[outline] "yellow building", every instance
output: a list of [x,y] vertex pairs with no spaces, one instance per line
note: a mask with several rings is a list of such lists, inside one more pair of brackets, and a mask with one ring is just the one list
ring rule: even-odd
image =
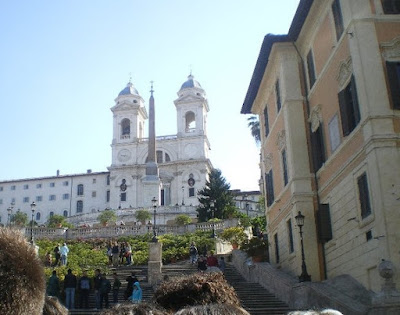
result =
[[[296,277],[302,273],[302,263],[300,237],[295,218],[299,211],[306,217],[303,228],[305,261],[313,282],[345,274],[351,275],[369,289],[380,290],[380,280],[377,268],[382,259],[391,260],[400,272],[400,38],[400,1],[386,0],[301,0],[288,33],[284,35],[269,34],[265,36],[241,112],[245,114],[253,113],[259,116],[262,136],[261,163],[266,195],[267,232],[270,244],[270,263]],[[399,271],[394,278],[400,288]]]

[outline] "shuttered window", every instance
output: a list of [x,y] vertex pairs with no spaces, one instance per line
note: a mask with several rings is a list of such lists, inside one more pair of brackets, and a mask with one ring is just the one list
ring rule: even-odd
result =
[[294,248],[293,233],[291,220],[290,218],[287,222],[287,227],[289,243],[289,252],[292,253],[294,252]]
[[342,14],[339,0],[334,0],[332,4],[332,12],[334,20],[335,27],[337,40],[340,38],[344,30]]
[[357,93],[356,85],[355,80],[353,75],[350,82],[339,94],[338,93],[341,120],[343,136],[347,136],[353,131],[360,121],[360,114]]
[[367,217],[372,213],[371,209],[368,186],[367,177],[366,173],[364,173],[359,177],[358,177],[357,181],[359,193],[359,199],[361,211],[361,215],[362,219],[366,218]]
[[276,100],[277,110],[278,114],[281,108],[281,104],[280,87],[279,80],[277,80],[275,86]]
[[392,108],[395,109],[400,109],[400,62],[386,62],[386,66],[388,77],[389,88],[391,97]]
[[77,204],[76,211],[78,213],[82,213],[83,211],[83,201],[79,200],[78,202],[77,200]]
[[321,168],[325,161],[325,149],[323,135],[322,130],[322,126],[320,123],[320,125],[316,131],[311,133],[312,154],[313,160],[314,172],[316,172]]
[[264,109],[264,122],[265,132],[265,136],[268,136],[269,132],[269,124],[268,111],[268,107],[267,105]]
[[288,183],[288,170],[287,161],[286,150],[283,150],[281,154],[282,156],[282,161],[283,175],[284,185],[285,187]]
[[277,234],[274,235],[275,251],[275,255],[276,263],[278,264],[280,261],[279,249],[278,236]]
[[307,67],[308,71],[309,85],[310,89],[312,88],[314,84],[316,79],[314,62],[313,59],[313,55],[312,50],[310,50],[307,56]]
[[274,197],[273,178],[273,173],[272,169],[267,173],[265,175],[266,188],[267,196],[267,206],[271,206],[274,201]]

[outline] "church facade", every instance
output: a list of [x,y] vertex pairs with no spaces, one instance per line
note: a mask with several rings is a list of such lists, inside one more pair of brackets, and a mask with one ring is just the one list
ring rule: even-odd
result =
[[[176,110],[177,134],[155,137],[155,101],[151,92],[149,115],[146,109],[144,100],[131,82],[119,93],[111,110],[113,115],[112,160],[108,170],[103,172],[93,172],[89,169],[85,174],[62,175],[57,171],[56,176],[5,181],[0,181],[0,223],[5,225],[9,222],[11,215],[18,211],[26,212],[31,219],[30,203],[36,202],[35,220],[40,224],[45,223],[51,215],[57,214],[67,217],[97,212],[106,209],[134,209],[152,207],[152,199],[156,198],[161,211],[173,208],[176,214],[181,206],[187,212],[187,206],[194,206],[198,204],[197,191],[205,185],[208,174],[212,167],[208,154],[210,147],[206,130],[209,108],[205,91],[191,74],[182,85],[178,92],[178,97],[174,102]],[[149,127],[149,138],[143,136]]]

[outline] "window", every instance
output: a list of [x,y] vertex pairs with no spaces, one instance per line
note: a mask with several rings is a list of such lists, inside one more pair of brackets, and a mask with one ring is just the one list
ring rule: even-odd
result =
[[291,220],[290,218],[287,222],[287,228],[289,244],[289,253],[293,253],[294,252],[294,248],[293,233]]
[[339,125],[338,115],[334,115],[330,122],[329,123],[329,132],[330,142],[331,152],[334,152],[336,149],[340,144],[341,140],[340,138]]
[[55,201],[56,199],[56,195],[50,195],[49,197],[49,201]]
[[194,197],[195,195],[195,190],[192,186],[191,189],[190,187],[188,191],[189,193],[189,197]]
[[38,189],[42,188],[42,184],[36,184],[36,188]]
[[16,186],[14,185],[12,185],[11,188],[11,190],[16,190]]
[[68,211],[66,210],[63,211],[63,216],[66,217],[68,217]]
[[361,215],[362,219],[364,219],[370,215],[372,213],[371,208],[369,196],[369,191],[368,186],[367,177],[366,173],[364,173],[359,177],[358,176],[357,180],[359,195],[359,199],[361,211]]
[[40,212],[37,212],[36,215],[36,221],[40,221],[41,217],[41,216]]
[[190,111],[185,114],[185,131],[188,132],[193,132],[196,127],[195,114],[191,111]]
[[106,181],[106,185],[110,185],[110,175],[107,175]]
[[276,100],[277,110],[278,114],[281,108],[281,104],[280,87],[279,80],[277,80],[275,86]]
[[120,197],[120,201],[126,201],[126,193],[124,192],[122,193],[121,193]]
[[36,196],[36,202],[41,202],[43,200],[42,196]]
[[272,169],[267,173],[265,175],[266,188],[267,196],[267,206],[271,206],[274,201],[274,196],[273,177],[273,173]]
[[274,237],[275,251],[275,255],[276,263],[278,264],[280,261],[279,250],[278,235],[279,234],[275,234]]
[[24,191],[25,190],[29,189],[29,185],[27,184],[26,183],[23,187]]
[[84,188],[83,184],[79,184],[77,187],[77,194],[78,196],[82,196],[84,193]]
[[309,52],[307,55],[307,65],[308,73],[309,85],[310,91],[313,86],[315,82],[316,78],[315,72],[315,68],[313,58],[313,54],[311,48]]
[[339,93],[339,103],[341,119],[342,126],[343,136],[347,136],[353,131],[360,121],[360,114],[357,93],[356,85],[355,80],[353,75],[351,80],[347,86]]
[[97,183],[96,182],[96,178],[93,178],[92,181],[93,184]]
[[106,195],[106,202],[109,202],[110,200],[110,190],[107,190]]
[[125,118],[125,119],[122,120],[121,124],[122,132],[122,136],[129,136],[130,134],[130,120]]
[[92,197],[95,198],[96,196],[96,191],[92,191]]
[[24,203],[28,203],[29,201],[29,197],[24,197],[23,200]]
[[344,30],[343,21],[340,4],[339,0],[334,0],[332,4],[332,12],[334,20],[335,27],[336,33],[336,37],[338,41]]
[[54,212],[52,210],[49,214],[50,218],[54,216]]
[[68,181],[64,181],[63,184],[63,186],[68,186],[69,184],[69,182]]
[[159,150],[157,150],[156,153],[156,159],[157,163],[163,163],[163,152]]
[[265,136],[268,136],[269,132],[269,124],[268,111],[268,107],[267,105],[264,109],[264,124],[265,132]]
[[11,200],[11,204],[15,204],[15,200],[16,202],[15,198],[12,198]]
[[80,200],[78,202],[77,200],[76,208],[76,212],[78,213],[82,213],[83,211],[83,202],[84,201]]
[[70,195],[68,194],[70,193],[66,193],[64,194],[63,195],[63,200],[68,200]]
[[51,182],[50,185],[50,187],[55,187],[55,183],[53,182]]
[[385,14],[400,14],[400,1],[398,0],[382,0],[382,4],[383,10]]
[[171,161],[170,157],[166,152],[165,154],[165,162],[170,162]]
[[283,177],[284,182],[284,186],[286,186],[288,183],[288,169],[287,164],[286,149],[284,149],[281,154],[282,158]]
[[325,161],[325,149],[323,136],[322,131],[322,125],[320,124],[318,128],[313,133],[312,131],[311,135],[312,155],[313,159],[314,172],[316,172],[321,168]]
[[389,87],[391,95],[392,107],[394,109],[400,109],[400,62],[386,62],[386,66],[388,78]]

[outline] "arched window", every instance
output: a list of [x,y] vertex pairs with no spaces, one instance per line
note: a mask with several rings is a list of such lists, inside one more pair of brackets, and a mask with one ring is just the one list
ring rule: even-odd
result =
[[36,215],[36,221],[40,221],[41,217],[41,216],[40,212],[37,212]]
[[130,134],[130,120],[126,118],[122,120],[121,125],[121,132],[122,130],[121,135],[124,136],[129,136]]
[[54,212],[52,210],[49,215],[50,217],[50,218],[54,216]]
[[163,151],[157,150],[156,153],[156,157],[157,163],[163,163]]
[[66,217],[68,217],[68,211],[66,210],[63,211],[63,216]]
[[76,212],[78,213],[82,213],[83,211],[83,202],[84,201],[81,200],[77,201]]
[[170,157],[166,152],[165,154],[165,162],[170,162],[171,161]]
[[77,187],[77,194],[78,196],[82,196],[84,193],[84,188],[83,184],[79,184]]
[[192,132],[196,128],[195,115],[192,111],[190,111],[186,113],[185,118],[185,122],[186,132]]

